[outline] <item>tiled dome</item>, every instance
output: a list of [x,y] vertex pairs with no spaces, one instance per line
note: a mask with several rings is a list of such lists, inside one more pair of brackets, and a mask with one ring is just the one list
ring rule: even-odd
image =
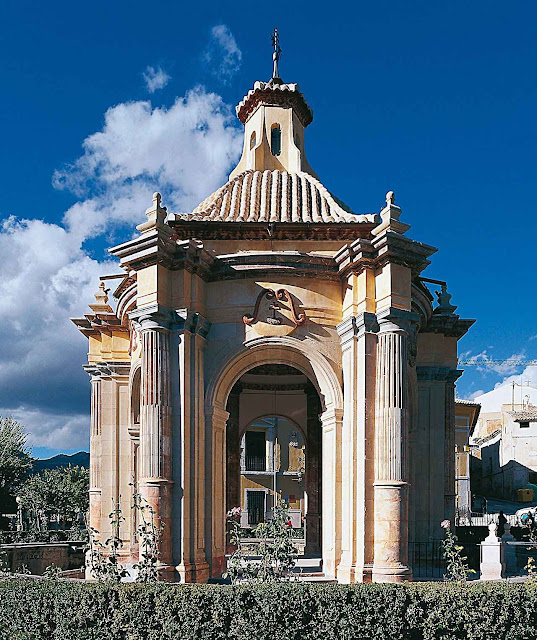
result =
[[378,221],[375,214],[358,215],[353,213],[330,193],[317,179],[305,172],[290,173],[277,170],[271,171],[245,171],[227,183],[207,198],[189,214],[176,215],[176,218],[191,221],[238,222],[335,223],[369,223]]

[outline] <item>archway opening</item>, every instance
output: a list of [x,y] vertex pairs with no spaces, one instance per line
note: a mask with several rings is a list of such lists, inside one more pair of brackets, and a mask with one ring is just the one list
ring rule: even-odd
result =
[[270,519],[275,505],[281,500],[287,505],[295,539],[300,553],[311,556],[320,556],[321,550],[321,402],[316,388],[304,373],[293,367],[281,364],[265,364],[253,368],[244,373],[234,386],[228,398],[226,410],[229,414],[226,431],[226,511],[237,506],[241,506],[241,526],[245,538],[250,537],[254,526]]

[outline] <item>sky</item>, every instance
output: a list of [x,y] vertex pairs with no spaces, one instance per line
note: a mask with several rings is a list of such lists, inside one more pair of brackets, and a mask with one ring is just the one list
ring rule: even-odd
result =
[[[306,133],[306,156],[323,183],[357,213],[379,212],[387,190],[394,190],[411,237],[439,248],[424,276],[447,281],[459,314],[478,321],[459,345],[462,357],[480,362],[510,358],[537,359],[536,300],[533,296],[537,119],[537,42],[534,36],[537,8],[535,2],[429,2],[387,0],[383,2],[293,3],[274,1],[264,4],[95,1],[88,3],[7,0],[0,4],[0,121],[3,127],[0,157],[0,416],[12,415],[26,426],[35,457],[87,449],[89,429],[89,381],[81,366],[86,361],[87,341],[68,320],[86,312],[101,275],[120,272],[106,249],[131,237],[158,188],[169,211],[186,212],[224,183],[240,152],[242,131],[233,108],[256,81],[271,78],[270,32],[277,25],[281,39],[280,72],[285,82],[298,82],[315,116]],[[457,387],[459,397],[471,398],[513,378],[537,385],[536,367],[468,366]]]

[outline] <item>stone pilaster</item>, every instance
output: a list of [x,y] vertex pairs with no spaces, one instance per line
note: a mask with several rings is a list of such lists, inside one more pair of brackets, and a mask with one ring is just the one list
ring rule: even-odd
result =
[[338,580],[345,583],[362,582],[370,578],[366,565],[372,563],[373,558],[371,518],[367,516],[373,512],[373,435],[374,425],[376,334],[378,327],[375,314],[363,312],[344,321],[337,327],[341,342],[344,397],[344,408],[342,438],[342,514],[342,551],[337,573]]
[[322,484],[323,488],[322,497],[322,547],[323,571],[326,577],[335,577],[337,567],[341,557],[341,532],[342,520],[341,487],[342,479],[341,470],[342,428],[343,410],[330,407],[325,410],[321,416],[322,432]]
[[101,414],[101,380],[99,368],[90,365],[86,365],[85,370],[91,377],[90,425],[90,467],[89,500],[90,507],[89,512],[89,526],[100,534],[101,530],[102,503],[101,451],[102,447],[101,440],[102,433]]
[[390,308],[378,314],[379,328],[377,353],[375,427],[375,480],[374,539],[374,563],[372,577],[374,582],[399,582],[411,578],[411,571],[408,565],[408,488],[407,453],[408,444],[407,363],[408,336],[417,317],[412,312]]
[[318,556],[321,552],[321,507],[322,501],[320,468],[321,456],[321,430],[320,415],[322,410],[319,395],[313,384],[309,383],[305,389],[307,400],[307,429],[306,452],[306,476],[305,481],[306,485],[307,507],[305,533],[306,539],[305,553],[312,556]]
[[212,460],[212,466],[206,470],[206,494],[210,496],[206,508],[210,514],[206,519],[206,537],[209,548],[209,564],[211,576],[220,576],[226,567],[225,550],[226,525],[225,516],[226,497],[225,478],[221,471],[225,468],[226,440],[226,425],[230,414],[220,406],[212,406],[205,416],[206,422],[212,434],[207,452],[208,460]]
[[450,520],[454,525],[454,519],[456,503],[455,468],[455,382],[462,373],[462,371],[450,370],[446,376],[445,391],[445,437],[444,480],[444,519]]
[[440,522],[445,519],[452,520],[454,516],[455,500],[455,443],[454,406],[454,383],[462,373],[449,366],[432,365],[428,366],[421,365],[416,367],[418,391],[418,416],[413,451],[415,457],[425,450],[428,454],[415,462],[412,479],[413,517],[413,541],[424,542],[441,537],[442,533]]
[[[183,309],[177,311],[178,322],[176,336],[177,348],[179,356],[179,369],[177,379],[178,390],[177,417],[178,441],[174,446],[174,475],[177,481],[174,490],[174,506],[176,515],[181,519],[175,535],[177,547],[174,551],[175,568],[182,582],[206,582],[209,576],[209,566],[207,560],[207,541],[205,525],[205,507],[207,491],[207,475],[205,466],[206,454],[206,428],[204,406],[204,357],[207,334],[211,325],[201,314]],[[225,507],[225,495],[222,499],[222,506]]]

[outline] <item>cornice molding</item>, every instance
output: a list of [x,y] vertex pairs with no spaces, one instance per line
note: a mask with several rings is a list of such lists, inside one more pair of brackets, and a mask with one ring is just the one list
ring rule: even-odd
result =
[[417,365],[416,370],[418,381],[438,381],[450,383],[454,383],[463,373],[462,369],[461,371],[448,366],[425,366]]
[[441,334],[447,337],[455,337],[459,339],[464,336],[476,321],[475,319],[462,319],[456,314],[446,316],[446,315],[437,314],[433,314],[426,325],[421,331],[423,333],[434,333]]
[[83,368],[90,376],[92,380],[106,378],[124,378],[128,379],[130,375],[130,369],[131,365],[129,361],[102,361],[100,362],[95,362],[83,365]]

